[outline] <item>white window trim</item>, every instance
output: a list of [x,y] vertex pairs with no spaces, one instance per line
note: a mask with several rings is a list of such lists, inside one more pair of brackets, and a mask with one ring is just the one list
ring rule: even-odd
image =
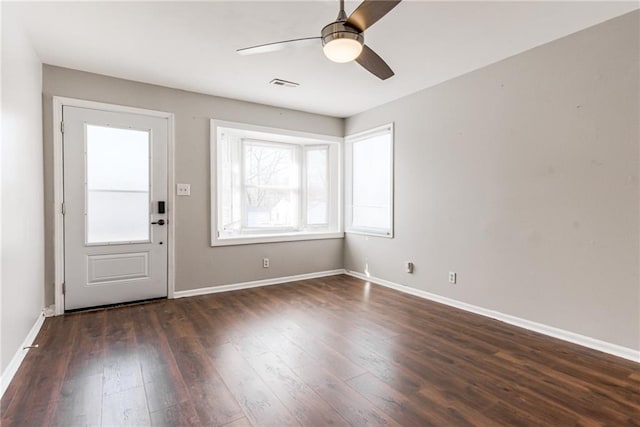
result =
[[[210,124],[210,211],[211,247],[264,243],[312,240],[344,238],[343,203],[343,146],[344,139],[340,137],[260,126],[243,123],[211,119]],[[218,127],[225,127],[272,134],[278,134],[285,137],[284,143],[302,139],[309,141],[308,148],[329,143],[337,144],[337,176],[329,176],[330,182],[336,185],[330,185],[330,196],[337,201],[336,223],[338,228],[331,231],[317,231],[311,230],[303,231],[270,233],[266,231],[261,233],[229,237],[218,237],[218,214],[217,197],[220,190],[218,186],[220,170],[217,166],[217,160],[219,155],[217,138],[218,132]],[[332,182],[337,179],[337,183]],[[331,188],[336,188],[332,192]],[[333,192],[338,192],[334,196]]]
[[[395,176],[394,167],[394,147],[395,143],[394,122],[350,135],[345,137],[345,193],[346,233],[371,236],[386,238],[394,238],[394,180]],[[386,134],[388,131],[391,135],[390,154],[391,189],[389,199],[390,230],[358,227],[352,227],[353,203],[353,180],[352,173],[353,143],[381,134]]]

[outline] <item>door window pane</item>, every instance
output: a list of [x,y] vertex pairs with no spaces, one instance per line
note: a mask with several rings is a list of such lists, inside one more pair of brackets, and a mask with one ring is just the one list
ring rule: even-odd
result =
[[86,130],[87,218],[87,243],[111,243],[149,240],[150,203],[149,182],[150,133],[146,131],[123,129],[92,125],[87,125]]
[[307,216],[306,220],[308,225],[324,225],[328,223],[328,191],[329,187],[328,178],[328,147],[322,147],[318,148],[310,148],[306,150],[306,180],[307,190],[306,194],[307,200]]

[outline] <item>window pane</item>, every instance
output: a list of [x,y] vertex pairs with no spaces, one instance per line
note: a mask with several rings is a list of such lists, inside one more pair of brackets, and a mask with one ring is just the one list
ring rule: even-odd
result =
[[323,225],[328,223],[328,147],[314,148],[306,150],[306,177],[307,217],[306,221],[308,225]]
[[269,228],[296,227],[298,223],[298,208],[297,195],[299,176],[295,158],[296,148],[279,144],[259,143],[244,143],[245,181],[245,204],[246,226],[250,228]]
[[387,230],[391,228],[390,204],[391,188],[391,134],[384,134],[365,139],[353,143],[353,171],[352,175],[353,185],[352,226],[358,228],[374,228]]
[[221,221],[222,230],[231,231],[240,229],[241,225],[241,189],[240,154],[239,145],[236,140],[224,134],[219,135],[221,142],[219,153],[220,158],[218,164],[220,176],[220,193],[219,197]]
[[149,209],[150,205],[149,182],[149,147],[150,137],[149,132],[91,125],[87,125],[86,134],[87,153],[86,157],[87,179],[87,243],[100,243],[149,240]]
[[280,187],[290,188],[295,177],[294,160],[294,152],[293,148],[284,146],[253,143],[245,143],[245,185]]
[[291,192],[287,190],[262,189],[253,187],[246,190],[246,204],[247,226],[252,228],[261,227],[271,228],[278,227],[291,227],[295,225],[295,204],[292,198]]

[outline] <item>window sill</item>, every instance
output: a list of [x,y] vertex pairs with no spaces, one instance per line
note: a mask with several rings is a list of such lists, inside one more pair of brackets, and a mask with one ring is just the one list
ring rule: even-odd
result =
[[370,230],[358,229],[348,229],[345,233],[351,234],[369,236],[385,238],[391,239],[394,238],[393,232],[382,232]]
[[239,245],[267,243],[301,241],[310,240],[333,239],[344,238],[344,232],[317,232],[319,233],[309,232],[302,233],[298,232],[294,232],[290,233],[282,233],[270,235],[249,235],[234,237],[214,238],[211,244],[212,247]]

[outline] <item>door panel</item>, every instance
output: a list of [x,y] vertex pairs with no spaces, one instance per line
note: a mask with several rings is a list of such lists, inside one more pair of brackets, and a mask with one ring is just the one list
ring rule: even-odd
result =
[[65,245],[65,310],[167,296],[167,238],[166,213],[158,214],[158,201],[167,201],[167,119],[135,114],[116,113],[73,107],[63,107],[65,129],[63,141],[64,161]]
[[94,284],[120,280],[143,279],[149,278],[149,252],[132,253],[101,255],[92,255],[88,256],[88,284]]

